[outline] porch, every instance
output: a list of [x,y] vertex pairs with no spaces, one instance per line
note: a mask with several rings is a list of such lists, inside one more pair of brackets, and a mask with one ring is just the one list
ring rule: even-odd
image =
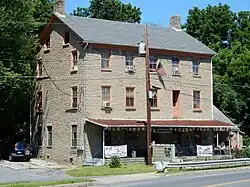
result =
[[[196,145],[209,145],[213,147],[213,156],[222,155],[230,155],[230,148],[229,133],[232,129],[232,125],[215,121],[193,121],[167,120],[165,121],[152,121],[151,136],[152,145],[157,145],[161,144],[168,145],[175,145],[175,157],[193,157],[197,156]],[[100,158],[105,158],[104,147],[107,146],[117,146],[126,145],[126,158],[145,158],[147,154],[146,135],[146,129],[145,122],[132,120],[89,120],[88,122],[99,127],[100,131],[98,133],[103,135],[97,139],[104,141],[98,143],[99,147],[98,148],[102,154],[98,154]],[[95,139],[96,145],[98,140]],[[93,144],[90,141],[89,144]]]

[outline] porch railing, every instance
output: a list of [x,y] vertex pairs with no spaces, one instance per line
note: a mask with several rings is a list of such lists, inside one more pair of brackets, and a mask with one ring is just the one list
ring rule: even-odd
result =
[[[175,155],[176,157],[187,156],[197,156],[197,147],[195,146],[176,146]],[[213,153],[214,157],[216,155],[229,155],[230,151],[229,148],[226,148],[222,149],[218,147],[213,147]]]

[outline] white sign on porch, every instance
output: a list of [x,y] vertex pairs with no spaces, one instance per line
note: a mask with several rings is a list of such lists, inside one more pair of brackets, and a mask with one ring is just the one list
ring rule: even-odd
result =
[[213,146],[211,145],[197,145],[197,156],[212,156],[213,154]]
[[105,157],[107,158],[111,158],[113,156],[123,157],[127,157],[127,145],[121,145],[117,146],[105,146],[104,149]]

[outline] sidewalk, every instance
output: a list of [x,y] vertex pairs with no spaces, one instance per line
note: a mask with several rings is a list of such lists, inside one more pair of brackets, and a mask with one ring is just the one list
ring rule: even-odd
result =
[[[133,182],[148,179],[154,179],[163,177],[165,176],[161,174],[157,174],[153,172],[150,173],[144,173],[128,175],[107,176],[89,177],[90,180],[94,180],[93,182],[72,184],[56,185],[56,187],[85,187],[96,186],[109,187],[113,185],[111,184],[120,183]],[[50,186],[45,186],[48,187]]]
[[111,176],[93,177],[88,178],[96,181],[95,184],[100,184],[105,185],[117,183],[131,182],[136,181],[147,179],[154,179],[164,177],[164,175],[155,173],[156,172],[153,172],[149,173],[144,173],[128,175],[123,175]]

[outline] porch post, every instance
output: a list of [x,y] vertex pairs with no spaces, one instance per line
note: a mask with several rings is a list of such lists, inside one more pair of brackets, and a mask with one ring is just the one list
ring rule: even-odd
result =
[[103,128],[103,141],[102,139],[103,145],[103,165],[105,165],[105,128]]
[[237,131],[237,148],[241,147],[240,146],[240,140],[239,131]]
[[216,144],[218,148],[219,145],[219,132],[217,130],[216,135]]

